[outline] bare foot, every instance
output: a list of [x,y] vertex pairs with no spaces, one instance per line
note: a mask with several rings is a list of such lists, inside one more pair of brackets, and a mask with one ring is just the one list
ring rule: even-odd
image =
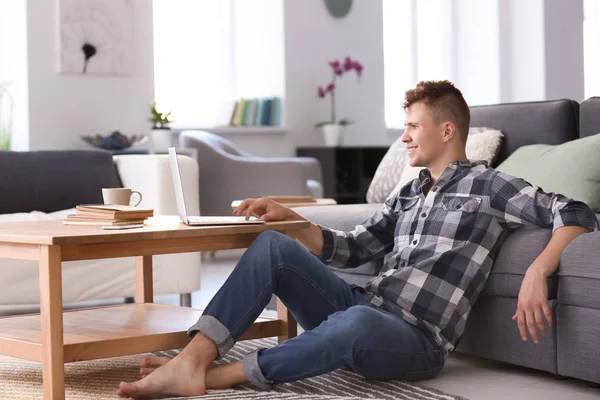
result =
[[173,358],[163,356],[162,357],[151,355],[145,357],[141,360],[141,364],[140,373],[142,379],[151,373],[156,369],[164,365]]
[[205,378],[207,366],[200,363],[198,359],[188,352],[182,352],[175,358],[165,363],[160,367],[155,368],[153,373],[133,383],[121,382],[117,391],[118,397],[130,397],[134,398],[145,397],[176,396],[185,396],[202,395],[206,393],[205,386]]

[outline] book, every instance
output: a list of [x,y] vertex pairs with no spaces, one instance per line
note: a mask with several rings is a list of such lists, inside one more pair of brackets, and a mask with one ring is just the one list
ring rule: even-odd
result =
[[281,105],[280,103],[281,101],[279,97],[273,97],[272,99],[271,110],[270,121],[269,125],[276,126],[280,126],[281,124]]
[[262,121],[262,116],[264,108],[264,100],[263,98],[259,98],[258,100],[257,98],[257,107],[254,120],[253,123],[254,126],[260,126]]
[[136,218],[141,219],[145,219],[153,216],[153,209],[121,205],[102,205],[80,205],[76,206],[76,211],[77,215],[88,216],[96,216],[111,219],[132,219]]
[[122,221],[124,222],[133,221],[135,222],[146,219],[138,216],[131,218],[120,218],[116,219],[109,216],[111,215],[91,213],[88,214],[84,212],[80,212],[79,214],[71,214],[67,215],[66,220],[87,222],[102,221],[106,222],[107,221]]
[[242,124],[242,119],[246,101],[245,100],[244,98],[240,98],[236,104],[234,115],[232,119],[232,125],[235,126],[241,126]]
[[132,224],[139,225],[144,225],[144,219],[128,220],[106,220],[102,219],[92,220],[83,220],[71,219],[67,218],[63,220],[63,224],[68,225],[76,225],[99,226],[127,226]]

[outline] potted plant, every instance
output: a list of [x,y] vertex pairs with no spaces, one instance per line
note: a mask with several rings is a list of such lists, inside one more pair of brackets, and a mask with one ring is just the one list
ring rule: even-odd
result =
[[324,137],[326,146],[339,146],[342,140],[342,136],[345,126],[354,123],[347,117],[336,120],[335,86],[336,79],[345,73],[353,70],[357,73],[357,78],[360,79],[364,68],[361,63],[350,58],[346,57],[343,64],[336,60],[329,62],[329,64],[332,69],[332,81],[325,87],[319,86],[317,93],[320,98],[324,98],[328,95],[330,96],[331,112],[330,120],[317,123],[314,127],[323,129]]
[[151,103],[151,116],[147,119],[152,125],[150,136],[153,150],[156,152],[166,152],[171,145],[172,141],[172,133],[169,124],[173,122],[170,118],[171,111],[164,113],[158,111],[156,102]]
[[11,149],[12,123],[12,113],[13,105],[12,98],[7,89],[9,83],[0,83],[0,151],[7,151]]

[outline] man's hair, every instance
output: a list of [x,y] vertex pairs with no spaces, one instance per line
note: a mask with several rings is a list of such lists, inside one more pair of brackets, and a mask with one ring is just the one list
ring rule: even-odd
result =
[[465,144],[468,135],[470,123],[470,110],[460,90],[455,87],[453,83],[447,80],[441,81],[420,81],[415,88],[406,91],[403,106],[405,110],[415,103],[422,102],[429,108],[434,123],[439,124],[445,121],[452,121],[456,127],[461,139]]

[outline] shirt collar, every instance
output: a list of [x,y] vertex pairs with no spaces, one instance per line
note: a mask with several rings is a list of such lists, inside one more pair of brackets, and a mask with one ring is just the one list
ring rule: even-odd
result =
[[[457,172],[465,169],[469,169],[481,165],[488,167],[488,162],[484,160],[478,160],[462,159],[451,162],[441,175],[437,183],[441,183],[452,178]],[[429,169],[425,168],[419,172],[418,178],[420,182],[419,187],[421,189],[431,181],[431,173]]]

